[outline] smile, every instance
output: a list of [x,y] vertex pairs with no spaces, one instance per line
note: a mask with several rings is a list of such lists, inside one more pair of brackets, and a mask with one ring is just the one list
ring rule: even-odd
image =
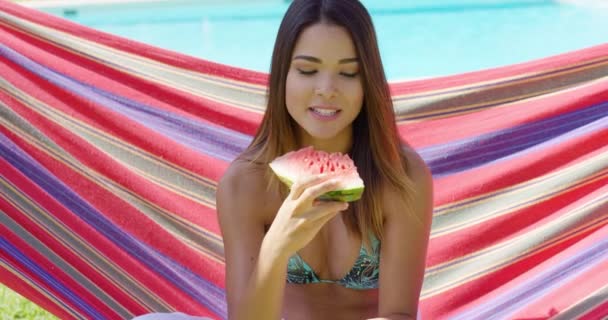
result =
[[326,109],[314,108],[310,108],[312,111],[318,114],[326,116],[330,116],[338,113],[341,110]]
[[327,109],[311,107],[309,110],[316,119],[321,120],[332,120],[336,118],[341,111],[342,110],[334,109]]

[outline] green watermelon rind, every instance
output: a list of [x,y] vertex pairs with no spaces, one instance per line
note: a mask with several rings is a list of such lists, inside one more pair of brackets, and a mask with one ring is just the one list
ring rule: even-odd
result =
[[[318,197],[319,200],[328,201],[332,201],[353,202],[359,200],[362,196],[364,187],[359,188],[349,189],[336,190],[328,192]],[[294,182],[284,177],[277,175],[278,178],[290,188]]]
[[335,201],[352,202],[360,199],[363,193],[364,188],[356,188],[354,189],[348,189],[331,191],[322,195],[317,199],[326,201],[330,200],[331,201]]

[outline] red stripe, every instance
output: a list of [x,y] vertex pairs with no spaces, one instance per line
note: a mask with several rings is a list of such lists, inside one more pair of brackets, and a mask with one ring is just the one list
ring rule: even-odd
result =
[[[469,302],[482,297],[532,268],[562,251],[564,251],[572,245],[596,230],[608,224],[605,216],[603,221],[597,222],[593,225],[587,226],[576,234],[561,235],[558,243],[556,238],[548,239],[543,243],[544,248],[536,248],[537,252],[529,252],[529,255],[525,256],[526,252],[522,252],[518,260],[515,261],[479,278],[460,284],[456,287],[445,291],[435,296],[425,299],[425,309],[434,312],[430,319],[435,319],[435,316],[441,315],[468,304]],[[606,194],[606,185],[603,189],[598,189],[595,193],[588,196],[589,200]],[[575,203],[561,210],[564,212],[568,212],[572,210],[571,208],[588,202],[588,199],[580,199],[581,204]],[[596,210],[596,215],[606,209],[605,205]],[[456,246],[450,246],[454,250],[461,250]],[[541,221],[537,224],[542,225]],[[533,228],[530,232],[534,232]]]
[[98,43],[139,56],[145,57],[171,65],[189,70],[235,80],[258,84],[267,84],[267,75],[262,73],[203,60],[183,54],[149,45],[115,35],[96,30],[46,13],[5,1],[0,1],[0,10],[19,18],[23,19],[91,41]]
[[557,144],[545,146],[528,151],[522,155],[511,154],[511,158],[501,161],[496,161],[441,177],[437,177],[433,180],[436,191],[435,206],[441,206],[472,198],[477,196],[494,192],[513,186],[578,163],[608,150],[608,145],[604,142],[608,140],[608,127],[607,129],[590,132],[580,136],[561,141]]
[[[530,318],[536,318],[543,316],[552,315],[551,313],[556,312],[560,313],[570,307],[575,303],[580,302],[581,297],[587,297],[595,291],[607,285],[608,273],[608,258],[604,262],[586,271],[582,274],[569,280],[569,282],[558,288],[554,288],[540,299],[529,305],[524,309],[511,316],[515,319]],[[604,232],[604,237],[608,236],[608,232]],[[582,240],[588,243],[587,239]]]
[[423,319],[447,319],[452,315],[456,315],[462,312],[462,308],[468,308],[469,303],[485,296],[521,275],[524,275],[529,270],[549,259],[557,254],[566,250],[571,246],[603,226],[592,226],[581,233],[569,238],[561,243],[550,246],[535,254],[522,259],[481,277],[459,285],[456,287],[443,292],[437,295],[422,300]]
[[[121,200],[117,198],[86,180],[81,178],[41,152],[27,145],[16,136],[0,127],[11,140],[52,172],[59,172],[57,177],[73,189],[79,191],[79,195],[100,211],[102,215],[110,219],[114,218],[113,223],[119,226],[128,223],[139,227],[129,226],[136,231],[133,235],[144,241],[151,239],[154,248],[199,274],[204,275],[206,279],[217,284],[218,280],[223,281],[223,266],[203,256],[166,232],[165,229],[146,219],[132,208],[123,205]],[[159,275],[135,258],[130,256],[123,248],[118,247],[67,210],[58,212],[58,207],[50,206],[47,210],[54,213],[61,214],[58,219],[67,225],[73,233],[83,238],[86,243],[95,244],[95,248],[104,256],[162,300],[170,304],[178,310],[186,310],[190,312],[206,312],[198,302]],[[46,205],[52,204],[52,199],[42,197],[39,203]],[[93,274],[92,281],[96,284],[101,279],[96,279]],[[9,176],[10,180],[16,180],[15,176]],[[116,297],[115,293],[110,295]]]
[[148,105],[207,123],[214,123],[247,134],[253,134],[261,121],[262,115],[256,112],[239,109],[232,106],[206,99],[175,88],[144,79],[115,69],[104,64],[95,61],[82,55],[76,54],[27,34],[8,28],[3,28],[0,23],[0,39],[11,44],[11,48],[37,63],[87,84],[123,97]]
[[[608,301],[605,301],[588,312],[579,318],[579,320],[606,320],[608,317]],[[604,284],[606,281],[604,277],[604,279]]]
[[[204,274],[208,280],[223,287],[223,265],[204,256],[199,252],[194,250],[182,241],[169,234],[167,229],[148,219],[136,209],[98,185],[94,183],[37,149],[24,142],[17,136],[1,127],[1,131],[10,139],[72,189],[78,191],[79,196],[96,208],[101,214],[123,230],[127,232],[183,265],[188,265],[190,269],[199,274]],[[111,259],[123,269],[135,277],[144,276],[141,270],[146,267],[138,262],[131,266],[132,260],[120,256]],[[163,283],[157,275],[155,278],[145,278],[139,279],[144,285],[150,287],[153,292],[163,294],[168,290],[166,286],[171,286],[171,283]],[[81,229],[73,228],[82,237],[87,239],[87,232]],[[123,254],[123,250],[118,248],[114,254]],[[89,238],[87,243],[98,243]],[[106,247],[96,246],[100,250]],[[166,296],[170,302],[172,296]],[[195,256],[197,263],[192,263]],[[111,253],[105,253],[108,257]]]
[[459,74],[448,76],[394,83],[391,88],[391,92],[392,96],[399,95],[414,94],[437,90],[447,89],[464,86],[469,86],[484,82],[494,81],[495,82],[507,80],[514,77],[519,78],[525,75],[538,74],[555,70],[562,70],[567,67],[587,63],[596,60],[606,60],[606,52],[608,49],[608,44],[601,44],[599,45],[577,50],[527,62]]
[[0,57],[0,65],[5,64],[3,75],[5,79],[30,96],[44,102],[48,105],[72,117],[112,136],[119,137],[124,141],[128,143],[200,175],[217,181],[228,164],[223,161],[203,154],[181,145],[173,140],[107,108],[80,97],[69,91],[56,86],[5,59]]
[[[215,63],[142,43],[129,39],[99,31],[70,21],[12,3],[0,0],[0,9],[10,14],[23,19],[77,36],[90,41],[100,43],[127,52],[186,69],[246,82],[266,85],[268,74]],[[523,74],[543,71],[600,58],[604,58],[608,45],[600,45],[551,57],[518,64],[462,74],[431,79],[396,83],[392,85],[393,94],[400,94],[432,90],[515,76]]]
[[[419,122],[407,123],[399,125],[399,131],[402,137],[408,141],[415,148],[427,147],[438,144],[448,143],[462,139],[470,139],[485,134],[490,134],[522,125],[532,123],[566,114],[581,109],[608,101],[608,81],[602,81],[591,85],[569,91],[563,91],[530,100],[526,99],[510,104],[465,114],[432,120],[428,119]],[[449,127],[451,133],[447,136],[444,130]]]
[[[34,249],[3,225],[0,225],[0,231],[3,237],[27,256],[40,268],[46,272],[52,274],[55,280],[70,287],[70,289],[75,289],[74,292],[83,291],[81,287],[73,281],[68,281],[69,277],[60,270],[57,270],[53,264],[42,256]],[[13,256],[0,251],[0,257],[20,273],[26,275],[28,278],[46,291],[52,296],[59,300],[75,313],[82,315],[89,314],[75,304],[71,298],[67,297],[59,291],[55,291],[52,286],[48,284],[40,273],[34,272],[34,270],[20,262]],[[0,197],[0,203],[3,209],[11,206]],[[90,302],[90,295],[87,295],[83,300]]]
[[[37,266],[53,276],[53,278],[76,294],[81,299],[100,313],[109,318],[118,318],[119,315],[98,299],[66,273],[45,257],[18,236],[2,225],[0,229],[5,238],[21,251],[25,255],[34,262]],[[52,236],[24,217],[26,216],[0,197],[0,203],[3,209],[10,212],[8,215],[48,248],[50,249],[49,242],[56,242],[52,240],[48,241]],[[22,272],[27,274],[32,278],[36,278],[36,281],[49,290],[53,290],[38,277],[38,274],[9,257],[15,265],[19,264]],[[53,291],[52,295],[59,298],[83,315],[88,313],[71,302],[73,299],[63,296],[59,291]],[[67,250],[63,247],[53,246],[57,251],[52,250],[66,261],[64,254]],[[67,254],[73,257],[72,253]],[[76,269],[82,271],[81,269]]]
[[[90,245],[95,244],[94,249],[113,263],[122,262],[122,268],[127,264],[136,264],[131,269],[141,273],[145,267],[136,260],[125,254],[123,249],[117,246],[99,233],[91,226],[61,204],[42,189],[12,167],[6,162],[1,171],[20,191],[24,192],[48,213],[52,215],[51,218],[67,228],[70,233],[82,238],[85,243]],[[102,290],[132,313],[145,311],[143,306],[135,302],[129,295],[100,273],[98,269],[86,262],[81,256],[38,225],[34,223],[24,214],[11,206],[7,213],[10,217],[32,234],[47,247],[60,256],[69,264],[94,283]],[[50,265],[47,261],[38,265]]]
[[[27,283],[4,268],[0,268],[0,279],[2,279],[2,283],[7,285],[8,287],[47,311],[53,314],[60,319],[68,320],[69,319],[77,319],[56,304],[45,296],[34,289],[31,284]],[[0,257],[5,254],[0,250]]]
[[[567,192],[541,202],[477,224],[432,239],[427,258],[427,268],[433,267],[476,252],[485,248],[511,239],[527,232],[531,232],[535,229],[559,218],[569,211],[560,210],[567,204],[574,204],[577,200],[582,199],[586,196],[597,192],[608,184],[608,173],[603,178],[584,186],[569,190]],[[470,236],[475,233],[475,237]]]
[[[71,116],[95,127],[106,135],[120,137],[120,141],[126,142],[162,159],[166,163],[174,164],[199,175],[217,181],[225,170],[228,164],[221,160],[200,154],[136,123],[118,114],[76,99],[69,100],[69,93],[40,81],[24,83],[18,73],[11,73],[5,76],[21,88],[27,88],[26,93]],[[72,155],[83,163],[122,185],[155,202],[170,211],[178,213],[180,216],[219,235],[219,228],[214,210],[174,193],[168,189],[156,185],[136,174],[130,169],[125,167],[108,155],[63,127],[52,122],[0,91],[0,100],[4,101],[13,111],[18,113]],[[64,101],[57,101],[53,96],[62,96]]]
[[[553,268],[558,263],[587,248],[606,236],[608,230],[608,226],[604,226],[585,236],[571,246],[537,265],[533,265],[530,269],[509,281],[504,282],[496,289],[482,296],[478,300],[473,300],[459,308],[451,311],[450,314],[457,315],[462,313],[479,307],[484,304],[492,303],[496,303],[496,300],[542,275],[542,273]],[[540,300],[529,305],[526,309],[526,314],[511,315],[510,319],[537,319],[544,316],[546,317],[551,311],[551,307],[558,307],[558,301],[563,301],[568,306],[587,294],[574,294],[577,292],[588,292],[593,284],[589,283],[595,279],[600,280],[604,277],[607,269],[601,269],[605,262],[600,265],[578,277],[569,280],[567,284],[556,291],[552,291]],[[565,308],[561,306],[555,311],[561,311]],[[605,285],[602,281],[598,283]],[[585,284],[580,287],[579,284]]]

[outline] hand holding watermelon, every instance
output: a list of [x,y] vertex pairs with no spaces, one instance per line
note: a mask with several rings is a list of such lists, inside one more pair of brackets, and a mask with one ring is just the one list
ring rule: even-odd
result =
[[281,248],[274,247],[275,250],[280,250],[281,253],[289,256],[293,254],[309,243],[324,225],[337,214],[348,208],[348,203],[339,201],[317,201],[316,199],[330,191],[335,189],[342,183],[337,179],[331,179],[332,175],[314,175],[298,181],[293,184],[289,194],[281,206],[273,222],[263,241],[274,245],[280,244]]
[[354,201],[360,198],[364,187],[352,160],[347,155],[339,153],[329,153],[322,151],[315,151],[312,146],[288,153],[271,162],[270,166],[280,179],[290,187],[290,192],[280,208],[269,230],[265,239],[270,239],[271,243],[284,245],[283,251],[291,255],[303,247],[314,238],[323,225],[340,212],[347,209],[349,201]]

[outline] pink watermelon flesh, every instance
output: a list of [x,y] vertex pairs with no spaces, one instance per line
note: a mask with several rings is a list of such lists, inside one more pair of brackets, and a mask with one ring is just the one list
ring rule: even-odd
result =
[[296,181],[313,175],[317,175],[325,173],[331,173],[334,178],[340,179],[340,183],[337,189],[323,195],[318,199],[325,200],[347,201],[350,202],[360,199],[364,189],[364,184],[358,173],[353,161],[347,154],[337,153],[330,153],[323,151],[314,150],[313,147],[306,147],[299,150],[290,152],[273,160],[270,164],[271,168],[281,181],[290,187]]

